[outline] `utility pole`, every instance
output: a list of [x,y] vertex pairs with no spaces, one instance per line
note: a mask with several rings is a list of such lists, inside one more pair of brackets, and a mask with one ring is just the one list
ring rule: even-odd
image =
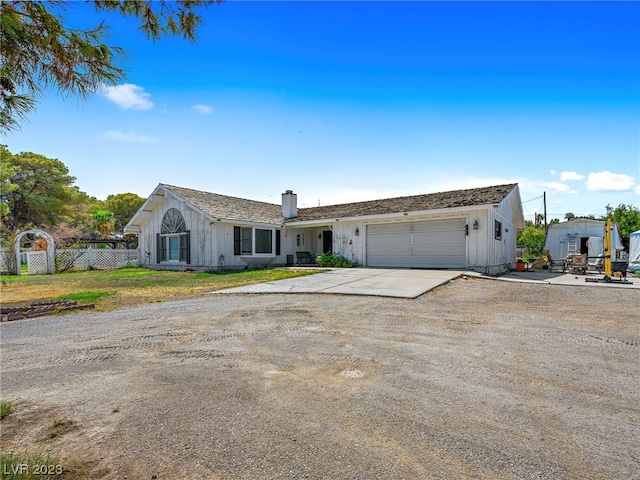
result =
[[548,228],[547,219],[547,215],[546,196],[546,192],[547,191],[543,192],[543,196],[544,212],[544,222],[545,232],[547,232]]

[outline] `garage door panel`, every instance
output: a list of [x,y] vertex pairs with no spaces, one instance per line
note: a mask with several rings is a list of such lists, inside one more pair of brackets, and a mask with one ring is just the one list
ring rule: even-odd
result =
[[[430,233],[439,232],[455,232],[459,231],[460,222],[448,220],[435,221],[419,222],[411,223],[412,227],[411,231],[415,233],[426,232]],[[463,226],[465,221],[462,221]]]
[[391,255],[386,255],[376,256],[376,265],[370,265],[368,266],[381,267],[397,267],[402,265],[406,258],[406,256],[402,256],[390,254]]
[[452,257],[459,257],[461,252],[452,251],[451,245],[414,245],[411,252],[415,256],[436,256],[441,257],[445,256]]
[[398,223],[396,224],[370,225],[368,231],[368,235],[386,235],[390,233],[407,233],[411,232],[411,223]]
[[453,220],[439,220],[419,222],[408,222],[396,224],[374,225],[368,226],[366,242],[367,248],[367,266],[394,267],[441,268],[464,268],[466,263],[466,245],[465,222],[463,218]]
[[367,238],[368,245],[377,246],[392,247],[396,245],[411,245],[411,239],[410,234],[399,236],[394,236],[389,234],[384,236],[377,236],[374,238]]
[[368,250],[368,255],[377,256],[388,256],[392,255],[397,256],[404,256],[411,255],[412,250],[411,245],[404,245],[394,246],[390,248],[386,246],[380,245],[374,247],[370,247],[370,250]]

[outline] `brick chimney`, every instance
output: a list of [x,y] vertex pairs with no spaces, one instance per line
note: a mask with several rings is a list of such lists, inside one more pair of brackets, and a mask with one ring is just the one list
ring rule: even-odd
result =
[[297,216],[297,194],[294,194],[292,190],[286,190],[286,192],[282,194],[282,214],[285,219],[296,218]]

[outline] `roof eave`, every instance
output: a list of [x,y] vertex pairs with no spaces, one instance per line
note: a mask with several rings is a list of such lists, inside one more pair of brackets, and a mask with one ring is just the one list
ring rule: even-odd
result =
[[158,184],[151,195],[149,196],[123,229],[124,233],[140,233],[141,227],[146,221],[141,213],[141,212],[148,211],[146,207],[155,202],[156,193],[162,186],[162,184]]
[[435,215],[445,213],[484,210],[494,207],[495,203],[488,204],[453,207],[425,210],[401,212],[396,212],[385,214],[368,215],[344,217],[329,217],[320,219],[297,221],[291,219],[285,222],[285,226],[293,225],[300,226],[308,226],[320,224],[332,223],[338,221],[356,221],[381,220],[393,218],[412,217],[427,215]]

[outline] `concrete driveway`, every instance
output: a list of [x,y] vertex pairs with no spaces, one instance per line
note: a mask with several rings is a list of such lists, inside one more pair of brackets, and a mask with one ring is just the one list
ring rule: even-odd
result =
[[542,283],[554,285],[561,285],[579,287],[586,287],[629,289],[640,289],[640,279],[631,273],[627,273],[627,283],[623,283],[619,281],[615,280],[610,283],[595,281],[604,279],[604,274],[590,271],[585,274],[587,275],[567,272],[555,272],[551,273],[547,270],[540,269],[522,272],[513,271],[498,277],[487,277],[481,274],[474,272],[466,272],[467,275],[480,277],[491,278],[498,280],[525,283]]
[[211,292],[217,294],[258,293],[323,293],[378,296],[402,298],[415,298],[462,275],[472,276],[502,281],[554,284],[560,285],[640,289],[640,280],[634,280],[633,275],[628,274],[629,284],[611,283],[598,283],[586,282],[585,278],[602,278],[601,274],[578,275],[567,273],[550,273],[545,270],[526,272],[511,272],[499,277],[492,277],[470,271],[460,270],[387,269],[365,268],[355,268],[351,269],[333,269],[325,273],[233,288]]
[[301,277],[245,286],[212,292],[218,294],[253,293],[322,293],[381,296],[403,298],[415,298],[436,287],[452,280],[465,273],[463,270],[430,270],[354,268],[352,269],[333,269],[327,272]]

